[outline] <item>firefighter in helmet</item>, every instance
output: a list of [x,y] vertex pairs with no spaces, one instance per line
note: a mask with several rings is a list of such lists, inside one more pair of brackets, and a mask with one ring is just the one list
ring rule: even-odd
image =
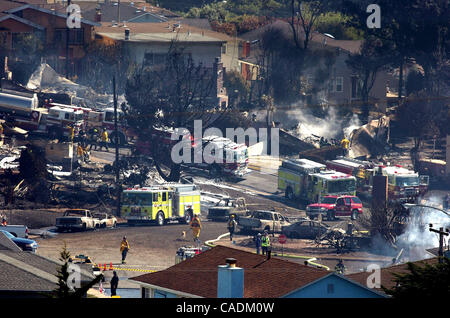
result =
[[199,218],[196,214],[192,220],[191,219],[190,226],[193,233],[193,238],[194,242],[195,242],[199,241],[199,237],[202,226]]
[[233,215],[230,215],[227,226],[228,230],[230,234],[230,241],[232,241],[235,230],[237,223],[235,219],[235,215],[231,214]]

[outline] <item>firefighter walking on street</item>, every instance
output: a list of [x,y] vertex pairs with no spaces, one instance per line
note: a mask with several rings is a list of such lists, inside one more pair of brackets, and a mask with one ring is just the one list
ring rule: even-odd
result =
[[121,244],[120,250],[122,254],[122,264],[124,264],[126,263],[125,260],[128,252],[130,248],[129,244],[126,238],[126,236],[124,236],[122,241]]
[[232,241],[236,226],[237,226],[237,222],[235,220],[235,216],[233,215],[232,214],[229,218],[227,226],[228,230],[230,234],[230,241]]
[[343,261],[341,258],[337,264],[336,264],[335,268],[335,272],[339,274],[344,274],[346,269],[345,264],[344,266]]
[[196,214],[189,224],[193,233],[193,238],[194,242],[198,242],[199,241],[199,237],[202,226],[199,218]]

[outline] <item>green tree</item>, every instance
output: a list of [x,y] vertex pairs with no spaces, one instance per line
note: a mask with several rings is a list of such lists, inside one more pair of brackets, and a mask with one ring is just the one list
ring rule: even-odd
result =
[[391,289],[388,289],[382,286],[383,291],[394,298],[411,300],[412,299],[440,299],[443,297],[450,295],[450,258],[443,258],[443,262],[435,264],[425,264],[422,266],[412,263],[407,263],[408,268],[408,272],[404,274],[393,273],[395,278],[396,286]]
[[88,290],[98,283],[103,279],[103,274],[97,276],[91,281],[83,286],[79,288],[75,288],[71,287],[71,283],[69,282],[69,278],[71,274],[69,271],[69,261],[71,257],[70,253],[67,249],[66,243],[65,242],[63,248],[60,254],[59,260],[63,262],[60,268],[58,269],[56,277],[58,278],[58,282],[57,287],[50,296],[53,298],[74,299],[79,299],[83,298],[86,294]]

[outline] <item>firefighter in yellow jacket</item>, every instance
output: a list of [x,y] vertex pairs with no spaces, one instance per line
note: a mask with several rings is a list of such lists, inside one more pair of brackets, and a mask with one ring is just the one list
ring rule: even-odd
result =
[[344,157],[347,156],[350,142],[345,135],[344,137],[341,141],[341,145],[342,151]]
[[125,264],[125,260],[128,252],[130,248],[129,244],[126,238],[126,236],[124,236],[122,241],[121,244],[120,250],[122,254],[122,264]]
[[109,139],[108,134],[106,128],[103,128],[103,130],[101,136],[100,151],[102,150],[103,146],[105,147],[107,152],[109,152],[108,145]]
[[190,226],[191,227],[193,234],[193,239],[195,243],[197,240],[198,242],[200,233],[202,226],[199,218],[196,214],[192,220],[191,219]]
[[77,150],[77,154],[78,160],[84,161],[84,150],[81,144],[78,144]]

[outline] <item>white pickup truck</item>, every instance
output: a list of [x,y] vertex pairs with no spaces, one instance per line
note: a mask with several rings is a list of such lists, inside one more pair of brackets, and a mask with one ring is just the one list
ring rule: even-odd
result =
[[240,217],[238,221],[238,227],[243,231],[259,231],[257,232],[267,231],[270,233],[281,232],[283,227],[291,224],[288,219],[279,213],[278,212],[257,210],[258,211],[253,211],[249,217]]
[[98,219],[93,217],[90,211],[85,209],[71,209],[65,211],[62,217],[56,218],[56,226],[58,231],[71,230],[80,230],[84,231],[90,229],[94,229],[98,228],[100,224]]
[[2,230],[6,231],[10,233],[16,237],[23,238],[28,238],[28,232],[29,234],[28,227],[24,225],[3,225],[5,226],[0,226],[0,230]]

